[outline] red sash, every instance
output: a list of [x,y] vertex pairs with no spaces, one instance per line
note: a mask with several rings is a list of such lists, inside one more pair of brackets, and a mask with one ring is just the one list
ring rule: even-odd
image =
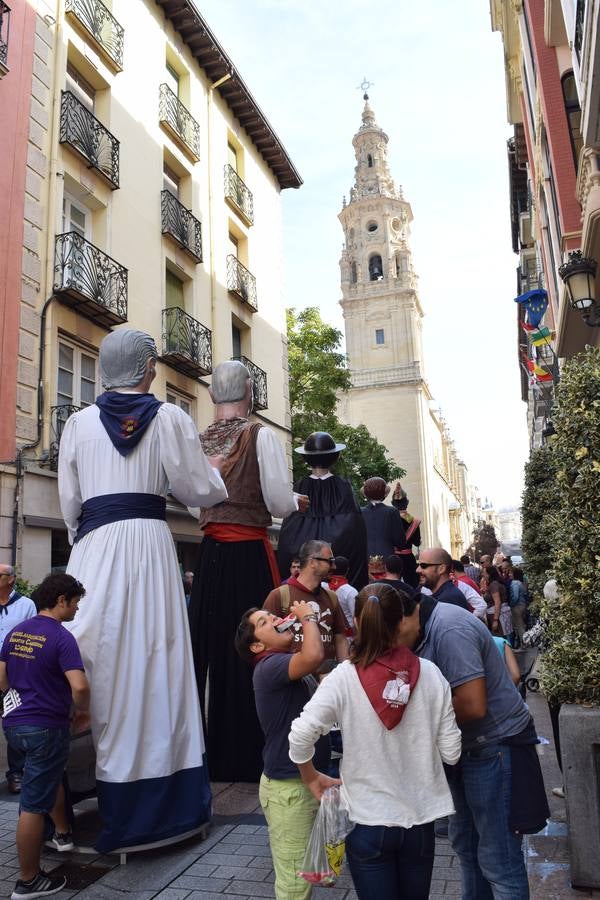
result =
[[420,660],[407,647],[398,647],[380,657],[366,668],[356,667],[357,674],[373,708],[387,729],[391,730],[399,724],[420,675]]
[[236,542],[256,540],[261,540],[265,549],[274,587],[278,586],[281,582],[280,574],[272,545],[267,535],[267,528],[230,523],[208,523],[204,529],[204,534],[219,542]]
[[335,592],[340,587],[348,583],[347,579],[343,576],[336,575],[332,575],[328,580],[328,584],[329,588]]

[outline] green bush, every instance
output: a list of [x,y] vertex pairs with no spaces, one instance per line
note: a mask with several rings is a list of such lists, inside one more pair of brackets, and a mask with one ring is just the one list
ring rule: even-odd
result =
[[547,695],[559,701],[600,705],[600,356],[600,348],[588,347],[565,365],[558,390],[553,420],[556,431],[555,454],[558,503],[552,521],[555,531],[549,558],[557,583],[560,600],[556,603],[544,602],[542,609],[547,628],[549,646],[544,658],[542,684]]
[[557,524],[556,519],[560,501],[557,474],[558,469],[557,458],[558,452],[552,444],[533,451],[525,468],[525,482],[522,500],[522,551],[526,564],[526,572],[529,590],[536,602],[541,600],[544,583],[550,578]]

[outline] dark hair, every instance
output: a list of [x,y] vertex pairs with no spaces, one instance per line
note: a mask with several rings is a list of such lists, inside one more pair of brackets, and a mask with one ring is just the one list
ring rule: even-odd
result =
[[375,583],[368,585],[361,590],[356,598],[355,613],[357,624],[357,633],[351,649],[351,662],[356,666],[366,667],[393,648],[398,624],[404,616],[412,614],[421,596],[413,597],[407,592],[393,588],[389,585]]
[[458,572],[464,572],[464,566],[462,562],[462,561],[453,559],[452,562],[452,570]]
[[334,560],[336,574],[344,576],[347,574],[349,566],[349,562],[347,558],[343,556],[336,556]]
[[235,649],[240,657],[247,663],[252,663],[253,659],[255,655],[249,647],[256,641],[254,626],[250,620],[250,616],[259,611],[259,607],[251,607],[243,615],[237,628],[234,640]]
[[460,562],[464,565],[469,565],[470,563],[470,558],[468,554],[464,555],[460,557]]
[[404,567],[403,562],[400,556],[393,554],[385,558],[385,569],[391,573],[398,575],[400,579],[404,573]]
[[296,563],[300,564],[300,557],[297,555],[296,554],[290,561],[290,566]]
[[488,565],[484,567],[484,571],[491,581],[500,581],[500,576],[497,567],[493,565]]
[[298,554],[298,558],[300,562],[301,568],[304,568],[310,558],[316,555],[321,555],[321,551],[323,547],[327,547],[331,549],[331,545],[327,541],[317,540],[308,540],[301,547]]
[[340,451],[327,453],[306,455],[303,460],[307,466],[311,469],[315,467],[330,468],[336,463],[340,455]]
[[513,579],[518,581],[523,582],[524,578],[524,573],[522,568],[518,567],[513,567],[512,571]]
[[38,611],[55,608],[58,602],[59,596],[63,596],[68,604],[72,599],[84,597],[86,592],[82,584],[71,575],[58,573],[59,574],[49,574],[38,586],[32,593],[31,598],[34,602]]

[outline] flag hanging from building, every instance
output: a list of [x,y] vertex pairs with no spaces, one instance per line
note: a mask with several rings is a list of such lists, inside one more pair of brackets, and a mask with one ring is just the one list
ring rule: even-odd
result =
[[518,296],[514,301],[523,304],[528,324],[537,328],[540,324],[548,305],[548,296],[546,291],[542,289],[534,289],[526,292]]
[[535,347],[547,344],[552,340],[554,333],[548,328],[546,326],[536,331],[530,332],[529,334],[531,345]]

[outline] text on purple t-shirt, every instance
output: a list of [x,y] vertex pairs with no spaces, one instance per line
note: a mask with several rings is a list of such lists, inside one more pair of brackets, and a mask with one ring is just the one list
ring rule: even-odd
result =
[[10,702],[5,704],[3,723],[5,727],[20,725],[36,725],[52,728],[68,727],[72,699],[71,688],[63,672],[84,668],[76,639],[59,622],[49,616],[37,615],[14,628],[7,635],[0,651],[0,660],[6,663],[8,681],[11,689]]

